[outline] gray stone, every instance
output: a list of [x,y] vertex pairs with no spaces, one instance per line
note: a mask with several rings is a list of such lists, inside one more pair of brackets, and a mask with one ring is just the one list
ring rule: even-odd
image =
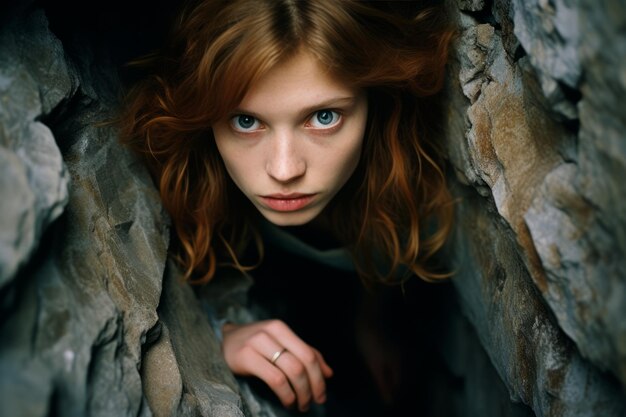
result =
[[514,25],[514,31],[521,44],[530,57],[530,61],[537,70],[544,94],[554,110],[568,119],[577,119],[577,113],[575,104],[568,101],[559,82],[574,89],[578,87],[582,71],[578,48],[582,32],[579,26],[578,9],[572,0],[535,0],[529,1],[513,0],[511,12]]
[[[10,281],[20,266],[26,262],[37,247],[38,241],[48,226],[61,214],[68,199],[68,176],[60,153],[51,130],[38,120],[50,113],[51,109],[70,95],[75,87],[75,77],[66,64],[60,42],[47,31],[47,22],[42,12],[37,12],[28,18],[3,27],[0,33],[0,48],[3,52],[0,56],[0,144],[21,159],[22,173],[15,171],[15,161],[12,169],[3,167],[3,174],[10,175],[3,180],[19,184],[20,190],[15,190],[17,200],[3,204],[11,204],[13,208],[7,210],[0,240],[0,286]],[[24,199],[24,194],[30,192],[31,200]],[[8,188],[3,195],[10,195]],[[22,183],[25,176],[28,185]]]
[[612,372],[626,385],[626,325],[623,318],[626,313],[626,265],[623,259],[626,252],[626,185],[622,179],[626,174],[626,145],[623,138],[626,127],[626,110],[621,102],[626,90],[626,65],[621,57],[626,56],[626,6],[618,2],[607,2],[603,5],[593,2],[581,3],[581,29],[586,34],[581,40],[580,53],[585,76],[581,89],[582,99],[579,106],[580,122],[577,151],[569,163],[558,167],[548,175],[526,219],[549,280],[548,290],[544,295],[564,330],[576,343],[582,354],[605,370]]
[[[457,261],[457,273],[453,279],[458,292],[463,310],[478,333],[479,338],[498,373],[508,388],[512,400],[523,402],[531,407],[537,416],[622,416],[626,411],[626,404],[619,386],[610,380],[590,363],[585,361],[555,322],[538,295],[524,262],[519,256],[515,241],[509,236],[508,227],[496,218],[490,218],[484,207],[484,199],[470,190],[456,192],[463,197],[464,203],[457,213],[459,231],[452,249]],[[479,229],[481,234],[472,234],[467,231]]]
[[[45,412],[37,415],[47,415],[54,410],[68,416],[137,416],[145,406],[138,368],[141,363],[141,347],[147,331],[155,324],[167,241],[158,199],[143,168],[116,144],[111,134],[99,136],[84,131],[76,133],[81,139],[73,150],[86,149],[89,153],[72,158],[78,165],[69,164],[73,182],[68,209],[62,223],[55,227],[54,241],[42,243],[50,248],[45,255],[45,263],[40,267],[31,268],[29,276],[17,276],[27,284],[21,295],[19,305],[0,331],[2,340],[12,340],[3,344],[0,357],[1,364],[20,363],[22,379],[32,384],[22,388],[31,393],[27,402],[21,397],[4,397],[11,393],[2,391],[0,403],[17,409],[37,407]],[[121,198],[136,202],[132,205],[122,205]],[[13,375],[2,373],[0,379],[12,380]],[[95,153],[86,142],[100,149]]]
[[532,200],[535,185],[540,184],[544,177],[560,160],[560,150],[567,146],[563,128],[546,116],[537,95],[536,84],[522,68],[511,63],[503,47],[499,34],[489,24],[480,24],[465,15],[461,21],[463,28],[458,46],[459,76],[460,86],[470,105],[466,110],[469,126],[465,134],[467,142],[450,143],[450,148],[454,149],[462,146],[469,157],[470,171],[464,166],[465,177],[472,180],[480,190],[486,184],[500,214],[516,229],[521,227],[521,215]]
[[479,11],[483,9],[485,5],[485,1],[483,0],[456,0],[457,3],[460,10],[469,11]]
[[[625,130],[618,120],[626,120],[618,103],[622,89],[590,94],[592,101],[604,96],[603,110],[612,106],[605,119],[598,112],[586,122],[586,101],[584,85],[581,106],[581,136],[551,115],[554,105],[536,78],[542,54],[529,50],[529,56],[515,56],[510,48],[515,43],[502,38],[507,33],[462,13],[459,20],[461,31],[450,73],[455,79],[449,81],[447,98],[454,108],[448,115],[447,147],[460,187],[456,187],[459,196],[457,232],[451,253],[457,263],[454,281],[461,299],[462,309],[476,329],[483,345],[514,400],[529,404],[536,414],[541,416],[624,415],[626,404],[618,383],[600,371],[611,368],[621,378],[624,360],[618,350],[625,339],[623,333],[624,297],[623,272],[617,268],[617,248],[621,247],[623,206],[623,154],[617,133]],[[576,65],[571,74],[561,73],[552,63],[541,68],[554,79],[576,85]],[[550,59],[567,61],[572,54],[553,45]],[[610,164],[594,147],[608,145],[612,150]],[[507,2],[496,2],[501,18]],[[602,135],[597,133],[616,126],[615,134]],[[582,141],[587,130],[594,134],[594,140]],[[613,228],[602,227],[607,218],[612,222]],[[599,70],[597,80],[606,80]],[[585,190],[596,192],[588,197]]]
[[0,195],[4,196],[0,200],[0,243],[0,288],[12,278],[17,270],[19,265],[27,255],[33,249],[36,211],[34,204],[35,196],[28,182],[27,169],[21,159],[14,153],[0,146]]
[[[441,323],[444,335],[440,349],[448,368],[463,384],[456,383],[454,387],[461,386],[460,392],[444,392],[445,402],[454,404],[451,412],[442,415],[450,415],[468,417],[534,417],[535,413],[524,403],[511,401],[509,390],[493,367],[490,359],[479,340],[473,327],[467,319],[462,316],[454,297],[445,302],[446,317]],[[453,387],[447,387],[447,391],[451,391]]]
[[[27,127],[44,125],[32,123],[44,110],[57,115],[54,125],[56,139],[63,144],[63,155],[71,181],[68,204],[64,214],[39,243],[36,259],[19,271],[10,286],[12,299],[4,298],[0,335],[0,386],[9,388],[0,390],[1,413],[23,416],[151,416],[143,395],[139,370],[142,360],[142,346],[148,332],[155,324],[168,242],[168,221],[159,201],[159,197],[144,166],[118,143],[114,128],[95,125],[110,114],[95,96],[87,97],[82,91],[82,86],[67,90],[71,96],[63,98],[57,88],[68,65],[61,62],[53,65],[46,61],[46,50],[57,51],[59,43],[46,29],[47,25],[42,13],[36,11],[13,37],[25,45],[39,45],[28,49],[11,50],[32,67],[44,70],[41,64],[50,64],[47,75],[32,79],[25,85],[15,78],[2,77],[4,91],[11,91],[11,108],[3,113],[13,115],[18,122],[13,125],[2,121],[3,140],[11,137],[22,116]],[[16,153],[25,152],[28,160],[43,164],[51,153],[51,147],[41,143],[28,152],[33,136],[23,136],[20,143],[10,142]],[[22,97],[30,105],[22,113],[13,110]],[[96,92],[100,89],[86,85],[92,81],[85,75],[81,79],[86,91]],[[3,55],[4,62],[22,62],[13,54]],[[32,85],[41,95],[41,103],[33,98]],[[42,180],[38,184],[45,188],[54,188]],[[61,107],[72,101],[76,106]]]
[[144,360],[143,383],[148,401],[155,417],[178,416],[232,417],[243,416],[246,409],[239,394],[239,388],[232,373],[224,361],[220,344],[216,338],[204,312],[190,287],[180,279],[181,275],[175,266],[171,264],[164,282],[162,299],[158,311],[164,329],[159,340],[147,352]]

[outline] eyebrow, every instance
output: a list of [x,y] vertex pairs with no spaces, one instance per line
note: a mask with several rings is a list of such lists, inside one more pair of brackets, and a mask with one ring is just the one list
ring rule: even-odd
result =
[[[348,107],[352,106],[356,104],[356,96],[347,96],[343,97],[335,97],[325,100],[319,102],[301,109],[299,113],[302,117],[310,114],[317,110],[319,110],[336,107]],[[230,113],[234,115],[239,114],[243,114],[252,116],[256,118],[262,119],[258,113],[241,108],[237,107]]]

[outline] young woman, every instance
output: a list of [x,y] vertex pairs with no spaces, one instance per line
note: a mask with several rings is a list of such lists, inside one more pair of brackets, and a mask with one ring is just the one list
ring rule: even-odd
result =
[[[432,124],[435,107],[431,98],[442,87],[447,51],[452,34],[441,18],[441,10],[418,2],[372,2],[324,0],[206,0],[193,2],[181,13],[169,45],[141,62],[150,75],[131,92],[122,127],[123,140],[147,159],[176,232],[172,251],[191,283],[209,283],[229,265],[250,274],[259,288],[255,299],[276,313],[275,319],[244,323],[216,321],[226,362],[237,376],[253,376],[266,383],[285,406],[295,406],[302,411],[326,401],[328,380],[333,372],[326,360],[343,341],[319,349],[297,329],[310,327],[286,323],[296,315],[290,310],[298,296],[274,282],[298,281],[314,294],[313,312],[333,310],[328,296],[354,273],[364,282],[401,282],[411,276],[433,281],[443,276],[428,268],[428,261],[442,245],[451,223],[451,208]],[[341,321],[336,337],[352,337],[356,320],[343,321],[336,310],[322,326]],[[355,287],[348,285],[342,296],[346,300]],[[384,394],[384,378],[375,375]],[[355,309],[364,302],[354,300]],[[283,302],[291,308],[277,308]]]

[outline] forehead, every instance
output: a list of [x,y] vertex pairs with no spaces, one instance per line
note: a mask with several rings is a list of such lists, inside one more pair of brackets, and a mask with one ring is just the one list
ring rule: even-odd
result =
[[358,91],[335,76],[313,56],[309,52],[301,51],[276,65],[251,85],[239,106],[243,109],[257,110],[272,107],[279,107],[287,109],[297,109],[338,98],[357,96]]

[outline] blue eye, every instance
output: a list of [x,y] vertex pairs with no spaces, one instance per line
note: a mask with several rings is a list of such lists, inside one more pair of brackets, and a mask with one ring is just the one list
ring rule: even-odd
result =
[[339,121],[341,117],[340,114],[331,110],[325,109],[316,112],[311,118],[310,121],[311,125],[315,128],[327,128],[336,125]]
[[259,121],[255,117],[248,115],[242,115],[244,114],[235,116],[231,119],[231,126],[237,131],[244,132],[248,132],[259,129],[260,125]]

